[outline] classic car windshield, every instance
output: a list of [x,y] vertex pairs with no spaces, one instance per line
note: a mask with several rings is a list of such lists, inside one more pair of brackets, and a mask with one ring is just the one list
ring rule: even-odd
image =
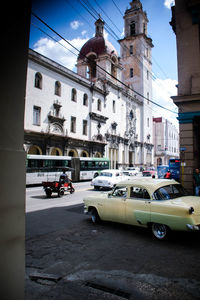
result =
[[118,187],[118,185],[114,190],[112,194],[113,197],[126,197],[127,195],[127,187],[120,187],[122,186]]
[[113,174],[108,172],[102,172],[101,171],[100,176],[103,176],[112,177]]
[[154,195],[154,199],[159,200],[167,200],[174,199],[180,197],[189,195],[188,194],[188,192],[179,184],[172,184],[160,188],[154,192],[153,197]]

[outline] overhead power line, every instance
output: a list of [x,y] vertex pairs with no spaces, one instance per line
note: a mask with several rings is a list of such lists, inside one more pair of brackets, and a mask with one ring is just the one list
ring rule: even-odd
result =
[[[165,72],[155,59],[152,55],[152,58],[156,64],[157,66],[161,71],[167,80],[168,77]],[[119,7],[117,6],[114,0],[112,0],[112,1],[114,5],[122,16],[123,16],[123,14]]]
[[114,1],[115,0],[112,0],[112,1],[114,5],[122,16],[123,18],[123,14]]
[[[142,98],[145,99],[155,105],[159,107],[172,113],[178,114],[177,113],[177,112],[171,110],[167,108],[166,108],[152,100],[149,99],[140,93],[136,91],[117,78],[107,71],[103,69],[103,68],[98,65],[97,66],[98,68],[102,70],[102,71],[110,76],[122,85],[126,87],[126,88],[130,90]],[[32,11],[32,15],[36,18],[53,32],[68,44],[79,53],[80,53],[80,50],[73,45],[49,25],[38,16]],[[89,61],[89,58],[85,56],[85,59],[86,57]]]
[[[83,7],[83,8],[87,10],[87,11],[95,20],[95,22],[100,15],[94,7],[90,4],[89,0],[77,0]],[[149,74],[154,81],[155,81],[157,85],[162,86],[162,88],[166,89],[164,85],[161,83],[156,82],[156,81],[159,77],[154,75],[143,63],[140,59],[140,58],[143,59],[142,54],[138,52],[136,54],[132,54],[141,66],[145,68],[149,73]],[[105,20],[102,19],[104,22],[106,29],[111,36],[118,42],[120,39],[120,38],[112,29]],[[96,0],[94,1],[103,12],[106,16],[106,17],[110,19],[106,13],[97,2]],[[165,76],[167,78],[166,74],[164,72],[152,56],[152,58],[155,62],[157,66],[158,66]],[[129,48],[124,44],[123,43],[122,47],[129,52]],[[144,48],[146,47],[142,41],[141,41]],[[115,26],[118,30],[120,33],[120,30]],[[115,25],[113,22],[111,23]],[[95,13],[96,17],[94,15]],[[84,5],[83,3],[84,1]],[[91,12],[92,10],[92,14]]]

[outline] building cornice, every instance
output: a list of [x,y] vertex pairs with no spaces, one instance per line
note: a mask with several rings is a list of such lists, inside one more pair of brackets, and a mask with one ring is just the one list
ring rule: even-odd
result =
[[194,94],[190,95],[186,95],[172,96],[171,97],[175,104],[178,106],[183,103],[187,103],[188,101],[188,103],[200,101],[200,94]]
[[72,80],[76,82],[89,88],[91,87],[91,82],[83,77],[65,67],[50,59],[46,57],[31,49],[29,49],[28,56],[29,59],[43,66]]
[[139,34],[138,34],[131,36],[124,37],[124,38],[117,41],[120,43],[127,40],[133,40],[140,39],[142,36],[146,41],[147,43],[152,49],[154,46],[152,42],[152,39],[145,34],[143,33]]

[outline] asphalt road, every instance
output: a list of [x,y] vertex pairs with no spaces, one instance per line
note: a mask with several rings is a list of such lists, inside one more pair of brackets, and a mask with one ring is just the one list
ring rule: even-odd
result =
[[41,187],[27,189],[26,214],[26,299],[110,299],[179,299],[183,300],[200,299],[200,234],[186,233],[175,233],[166,241],[159,241],[152,237],[151,232],[142,228],[105,222],[93,226],[89,217],[84,215],[82,197],[94,193],[101,193],[91,189],[89,183],[77,183],[75,187],[76,191],[73,195],[68,194],[61,198],[54,197],[47,199]]

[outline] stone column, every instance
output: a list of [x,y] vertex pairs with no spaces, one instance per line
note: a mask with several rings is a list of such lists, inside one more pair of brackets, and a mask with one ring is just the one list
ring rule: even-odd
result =
[[24,136],[24,115],[25,95],[27,64],[30,20],[30,5],[29,1],[14,1],[13,3],[5,2],[3,10],[8,14],[7,18],[1,18],[1,28],[3,28],[3,42],[1,48],[1,70],[2,80],[1,84],[0,133],[0,183],[1,187],[0,208],[0,294],[2,300],[24,300],[25,258],[25,181],[26,177],[25,168],[25,151],[23,150]]

